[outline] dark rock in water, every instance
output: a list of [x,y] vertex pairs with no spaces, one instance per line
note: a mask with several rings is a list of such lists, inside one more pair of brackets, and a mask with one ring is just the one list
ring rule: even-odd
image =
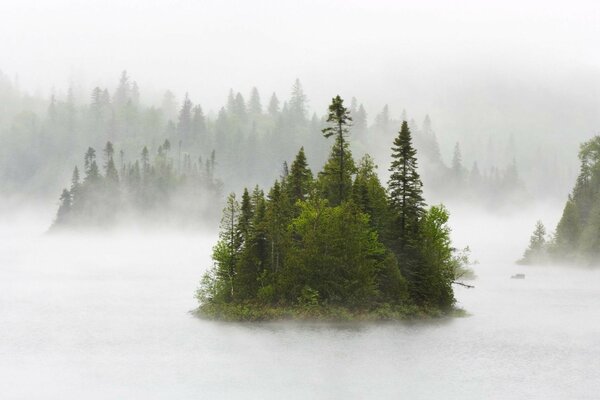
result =
[[520,273],[518,274],[513,275],[512,274],[511,279],[525,279],[525,274]]

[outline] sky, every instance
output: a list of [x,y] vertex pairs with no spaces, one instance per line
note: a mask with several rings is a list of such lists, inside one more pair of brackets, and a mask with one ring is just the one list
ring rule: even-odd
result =
[[371,118],[387,103],[396,117],[405,109],[419,121],[428,112],[439,127],[455,132],[462,129],[474,134],[482,130],[493,132],[507,128],[499,121],[539,114],[526,128],[544,130],[560,135],[567,127],[556,127],[556,121],[578,119],[572,129],[589,136],[600,123],[597,113],[600,95],[600,1],[376,1],[336,0],[324,1],[226,0],[126,1],[68,1],[0,0],[0,70],[11,77],[17,75],[21,88],[48,95],[52,89],[63,92],[72,80],[87,88],[97,85],[114,87],[122,70],[127,70],[142,89],[142,95],[156,96],[169,87],[180,99],[186,92],[206,109],[215,111],[223,104],[230,88],[247,94],[254,85],[261,91],[264,104],[273,91],[286,98],[295,79],[300,78],[310,99],[311,109],[322,115],[330,98],[337,94],[364,102]]

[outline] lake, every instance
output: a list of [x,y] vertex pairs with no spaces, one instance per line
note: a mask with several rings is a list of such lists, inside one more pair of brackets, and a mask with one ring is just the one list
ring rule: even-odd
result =
[[[109,235],[47,236],[43,217],[4,217],[0,221],[0,399],[401,399],[597,399],[600,386],[600,270],[517,266],[512,262],[521,255],[536,218],[535,213],[518,216],[472,216],[465,211],[452,216],[457,245],[470,245],[478,262],[474,289],[456,287],[457,304],[468,311],[470,317],[411,323],[357,324],[340,325],[296,323],[235,324],[199,320],[188,313],[197,305],[193,295],[203,271],[210,265],[210,253],[216,233],[143,233],[139,231]],[[525,273],[525,280],[509,279],[514,273]],[[551,209],[554,223],[560,210]]]

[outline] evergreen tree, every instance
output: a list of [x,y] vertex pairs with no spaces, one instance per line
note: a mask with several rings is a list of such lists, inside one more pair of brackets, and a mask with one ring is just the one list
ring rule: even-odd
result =
[[336,197],[332,198],[334,204],[338,204],[346,199],[348,192],[350,174],[354,172],[353,162],[349,160],[349,149],[344,137],[348,135],[352,120],[350,113],[344,105],[339,95],[332,99],[328,114],[327,121],[330,125],[322,130],[324,136],[328,138],[335,135],[336,141],[331,154],[339,156],[339,165],[331,165],[331,158],[329,163],[331,167],[329,171],[326,168],[325,173],[337,172],[337,188],[338,192]]
[[58,225],[66,223],[68,218],[71,211],[72,205],[71,193],[66,189],[64,189],[60,197],[60,204],[57,213],[55,223]]
[[273,93],[270,99],[268,109],[269,114],[273,117],[279,114],[280,110],[279,105],[279,101],[275,93]]
[[451,168],[453,180],[458,184],[462,183],[463,177],[463,173],[462,156],[459,143],[458,142],[455,144],[452,161]]
[[312,185],[312,173],[308,166],[303,146],[301,148],[291,166],[291,171],[287,180],[287,186],[290,200],[293,205],[299,200],[306,200]]
[[96,154],[93,148],[89,147],[86,153],[84,158],[85,174],[84,183],[92,183],[97,182],[100,178],[100,173],[96,161]]
[[518,261],[521,264],[532,264],[536,263],[545,262],[546,260],[547,243],[546,240],[546,229],[542,222],[537,220],[534,231],[530,238],[530,243],[528,248],[525,252],[522,259]]
[[374,229],[385,236],[386,235],[390,216],[386,190],[381,184],[376,172],[377,167],[372,159],[369,155],[365,155],[360,161],[355,180],[352,189],[352,199],[362,212],[369,216],[369,222]]
[[192,111],[193,105],[187,93],[186,93],[184,101],[179,114],[177,127],[177,131],[180,137],[187,141],[191,138],[192,128]]
[[390,207],[395,220],[392,229],[392,239],[400,251],[411,242],[418,230],[418,223],[424,214],[424,200],[422,194],[422,183],[417,168],[416,150],[412,146],[411,134],[407,122],[403,121],[399,134],[394,141],[392,149],[392,162],[389,170],[391,174],[388,182]]
[[73,208],[76,208],[79,198],[79,193],[81,184],[80,183],[80,177],[78,168],[75,166],[72,174],[71,185],[71,186],[69,190],[71,196],[71,200]]
[[251,228],[251,224],[253,216],[253,210],[249,193],[245,187],[242,198],[240,209],[240,214],[238,224],[238,230],[240,233],[240,238],[241,242],[240,246],[243,246],[247,241],[249,237]]
[[289,110],[291,114],[293,123],[301,123],[305,121],[306,117],[307,109],[306,105],[307,101],[307,97],[304,93],[302,86],[299,79],[296,79],[292,88],[292,94],[289,103]]
[[213,258],[216,263],[218,278],[228,281],[230,299],[233,299],[235,293],[234,288],[234,281],[236,273],[236,267],[239,259],[240,245],[239,218],[240,206],[236,199],[235,194],[231,193],[228,197],[221,222],[221,227],[219,235],[219,240],[213,251]]
[[249,109],[250,114],[257,116],[262,114],[262,107],[259,93],[257,88],[253,86],[252,90],[248,107]]

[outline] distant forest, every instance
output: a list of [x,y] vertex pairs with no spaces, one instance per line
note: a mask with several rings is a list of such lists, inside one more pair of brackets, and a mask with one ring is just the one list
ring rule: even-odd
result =
[[600,261],[600,136],[595,136],[594,138],[582,144],[579,153],[580,165],[580,171],[571,194],[565,204],[562,216],[553,234],[549,235],[542,221],[538,221],[531,237],[529,246],[519,263],[526,264],[544,264],[548,263],[598,265]]
[[[299,80],[293,83],[289,98],[281,99],[274,93],[264,98],[255,87],[247,97],[231,89],[224,105],[218,111],[208,113],[187,95],[179,99],[170,91],[166,91],[159,105],[150,105],[142,95],[142,90],[127,73],[123,71],[115,90],[96,86],[82,101],[72,86],[66,93],[43,98],[22,93],[10,79],[0,74],[0,181],[6,193],[35,193],[55,196],[69,179],[72,166],[79,163],[87,148],[102,149],[108,141],[119,149],[114,161],[118,168],[135,163],[145,145],[151,157],[155,157],[166,140],[170,143],[170,156],[175,175],[183,175],[186,159],[205,160],[215,153],[215,169],[226,190],[237,190],[250,180],[265,185],[283,174],[285,160],[291,159],[300,145],[304,147],[312,165],[323,166],[327,159],[327,148],[321,143],[320,132],[326,125],[326,116],[309,112],[307,97]],[[406,120],[413,135],[415,146],[421,155],[421,172],[430,198],[443,201],[456,199],[495,208],[530,198],[528,193],[539,189],[561,193],[561,177],[568,175],[564,167],[554,161],[551,153],[541,152],[536,168],[552,173],[553,180],[543,173],[529,188],[521,177],[514,138],[489,138],[484,145],[477,145],[477,154],[463,154],[461,142],[442,152],[430,116],[424,116],[420,124],[403,112],[400,119],[395,119],[387,106],[370,118],[365,107],[353,97],[348,108],[353,120],[353,132],[349,145],[356,154],[370,153],[383,158],[380,162],[387,162],[389,155],[386,147],[395,134],[402,121]],[[466,165],[464,158],[475,161]],[[446,160],[442,153],[451,154]]]

